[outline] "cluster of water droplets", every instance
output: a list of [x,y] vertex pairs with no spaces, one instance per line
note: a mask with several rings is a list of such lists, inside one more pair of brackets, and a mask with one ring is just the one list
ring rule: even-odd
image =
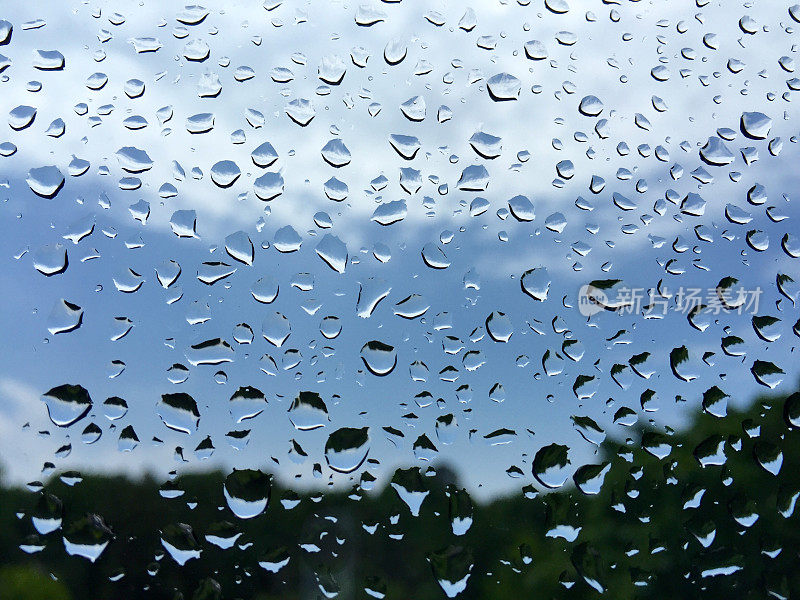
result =
[[[19,7],[0,19],[0,108],[8,117],[0,138],[1,188],[10,359],[0,374],[1,394],[32,388],[46,407],[37,414],[24,408],[15,450],[44,463],[27,486],[36,497],[22,551],[36,555],[58,534],[66,552],[96,562],[117,539],[105,516],[89,512],[64,523],[65,506],[44,480],[58,470],[60,485],[81,486],[81,469],[151,471],[165,503],[185,502],[185,515],[160,529],[149,573],[168,555],[178,566],[204,560],[210,545],[224,550],[257,547],[259,567],[278,578],[297,551],[333,557],[354,538],[326,531],[270,550],[241,532],[238,522],[269,518],[273,477],[287,489],[279,504],[289,512],[306,496],[347,490],[355,503],[374,488],[394,490],[407,518],[425,518],[427,505],[446,524],[447,546],[426,549],[427,564],[444,595],[455,598],[476,575],[473,501],[517,491],[548,506],[548,537],[567,541],[574,573],[598,593],[606,590],[598,560],[559,494],[573,488],[586,497],[600,495],[613,462],[646,456],[670,466],[674,435],[699,412],[721,421],[763,389],[782,391],[798,372],[791,359],[800,331],[796,261],[800,254],[792,197],[797,186],[796,32],[800,7],[787,4],[726,8],[701,0],[683,6],[606,0],[587,9],[577,0],[508,1],[435,10],[407,0],[314,7],[269,0],[249,8],[54,6],[33,20]],[[184,498],[179,476],[200,468],[225,469],[221,499]],[[725,439],[715,433],[692,448],[700,467],[725,465]],[[766,441],[753,447],[752,464],[779,478],[784,457],[780,446]],[[353,587],[325,565],[313,569],[316,589],[330,599]],[[400,541],[399,514],[365,517],[358,535],[381,533]],[[225,519],[192,526],[191,509],[213,502]],[[458,475],[436,501],[431,483],[446,464]],[[748,528],[754,512],[738,499],[729,506],[736,523]],[[386,580],[373,576],[360,588],[372,598],[386,596]],[[791,395],[784,412],[787,428],[798,428],[799,400]],[[205,578],[197,589],[215,598],[220,584]],[[689,527],[705,548],[713,527]],[[523,543],[519,571],[534,561]],[[609,440],[626,440],[612,461]],[[565,570],[559,584],[570,590],[575,579]]]

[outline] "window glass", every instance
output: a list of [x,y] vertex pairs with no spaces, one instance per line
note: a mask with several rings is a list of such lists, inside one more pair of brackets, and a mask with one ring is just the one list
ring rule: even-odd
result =
[[329,2],[255,0],[200,4],[90,1],[0,3],[0,117],[0,275],[3,358],[0,368],[0,598],[165,598],[788,598],[799,595],[800,393],[797,389],[798,293],[798,109],[796,68],[800,6],[784,1],[485,0],[468,5],[440,0]]

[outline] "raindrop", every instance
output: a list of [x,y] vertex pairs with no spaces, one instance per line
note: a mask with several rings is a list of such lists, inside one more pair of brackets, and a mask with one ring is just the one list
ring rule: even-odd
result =
[[281,347],[291,334],[291,325],[288,318],[280,312],[272,312],[265,317],[262,323],[262,335],[266,340],[276,347]]
[[156,412],[166,426],[171,429],[183,433],[190,434],[197,430],[200,418],[200,414],[196,401],[189,395],[185,393],[171,393],[167,394],[163,394],[157,405]]
[[424,120],[426,115],[426,104],[423,96],[413,96],[400,105],[400,109],[404,116],[411,121],[418,122]]
[[536,480],[544,486],[551,489],[555,489],[559,488],[566,482],[567,476],[566,472],[569,461],[568,457],[569,447],[554,443],[543,447],[538,450],[535,455],[532,463],[533,475]]
[[366,459],[369,451],[369,443],[368,428],[353,428],[345,427],[336,430],[330,434],[325,445],[325,459],[332,470],[342,473],[351,473],[360,467]]
[[240,519],[251,519],[263,513],[269,503],[271,491],[271,478],[259,470],[246,469],[242,470],[235,469],[226,477],[223,488],[224,496],[231,511]]
[[413,517],[419,516],[422,505],[430,491],[425,485],[418,467],[414,467],[406,469],[397,469],[392,478],[390,484],[401,500],[405,503]]
[[474,565],[474,561],[471,551],[461,546],[452,545],[427,555],[427,559],[431,566],[435,579],[448,598],[454,598],[465,590]]
[[330,268],[339,273],[344,273],[345,271],[348,259],[347,246],[336,236],[330,234],[326,234],[317,246],[315,252]]
[[325,161],[332,166],[338,168],[350,164],[351,156],[350,152],[341,140],[337,138],[333,138],[325,144],[321,151],[322,156]]
[[308,125],[315,116],[316,112],[310,100],[304,99],[296,99],[291,101],[286,105],[285,110],[290,119],[299,125],[304,127]]
[[215,163],[212,167],[210,173],[212,181],[218,186],[222,188],[229,188],[238,179],[241,174],[241,171],[236,163],[230,160],[225,160]]
[[79,306],[60,298],[54,305],[47,322],[47,329],[51,334],[68,333],[81,327],[83,319],[83,309]]
[[365,344],[361,350],[361,358],[364,364],[373,375],[381,376],[385,376],[391,373],[394,369],[397,363],[397,356],[394,347],[386,344],[382,342],[373,340]]
[[36,168],[32,168],[28,171],[28,175],[26,181],[33,192],[39,196],[49,199],[55,197],[64,185],[65,179],[61,171],[56,166],[50,165]]
[[270,166],[278,159],[278,155],[273,146],[268,142],[264,142],[253,150],[251,154],[251,159],[255,165],[262,168],[266,168]]
[[603,111],[603,103],[595,96],[590,95],[584,97],[581,101],[578,108],[579,112],[585,116],[594,117],[598,116]]
[[91,409],[93,404],[87,390],[79,385],[64,384],[51,389],[41,397],[47,406],[49,418],[57,427],[68,427],[85,417]]
[[255,418],[263,412],[266,407],[267,401],[265,395],[259,389],[249,386],[245,386],[239,388],[231,397],[229,403],[229,408],[231,416],[237,424],[249,419]]
[[160,533],[160,540],[162,545],[177,564],[183,566],[190,560],[200,558],[202,550],[191,526],[183,523],[174,523],[166,526]]
[[513,327],[509,318],[505,313],[494,311],[485,320],[486,329],[492,339],[496,342],[508,342],[513,333]]
[[384,58],[387,64],[392,65],[398,64],[406,58],[407,54],[407,45],[404,40],[397,38],[389,41],[386,45],[384,51]]
[[519,95],[521,87],[521,83],[519,79],[512,75],[507,73],[500,73],[490,77],[487,81],[487,89],[492,100],[501,101],[516,100]]
[[100,557],[114,536],[101,516],[94,514],[90,514],[74,522],[68,527],[63,536],[63,541],[67,554],[71,556],[79,556],[87,559],[93,563]]
[[741,132],[747,137],[753,139],[766,139],[772,127],[772,120],[764,114],[759,112],[744,112],[741,117],[740,124]]

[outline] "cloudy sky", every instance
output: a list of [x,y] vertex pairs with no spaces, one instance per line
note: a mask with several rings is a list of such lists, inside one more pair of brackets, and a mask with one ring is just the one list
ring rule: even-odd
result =
[[[15,483],[39,479],[46,460],[63,469],[151,472],[163,478],[172,469],[252,467],[271,471],[298,488],[356,481],[365,468],[383,480],[399,465],[451,464],[471,491],[484,497],[532,483],[531,458],[545,444],[567,444],[573,468],[595,460],[596,443],[607,435],[623,440],[632,433],[613,418],[623,406],[660,427],[679,427],[716,385],[739,407],[766,389],[750,372],[755,360],[773,363],[785,373],[768,381],[782,391],[794,385],[796,242],[794,193],[798,185],[793,26],[785,3],[668,2],[568,2],[566,13],[538,1],[464,4],[405,1],[372,3],[229,2],[224,10],[169,6],[151,1],[14,3],[0,14],[13,28],[0,60],[3,155],[0,159],[4,360],[0,372],[0,447],[5,477]],[[693,327],[672,296],[663,318],[648,318],[639,311],[583,316],[578,309],[578,289],[590,281],[612,279],[631,289],[699,290],[702,299],[727,276],[747,290],[761,290],[757,308],[697,315]],[[369,427],[369,462],[350,475],[332,471],[324,455],[329,434],[343,427]],[[63,383],[82,385],[94,401],[90,413],[68,428],[52,424],[41,395]],[[158,412],[161,395],[182,392],[196,400],[200,424],[189,434],[169,429]],[[327,405],[329,419],[315,431],[298,431],[288,409],[300,391],[316,391]],[[267,399],[259,416],[236,424],[229,399],[242,386],[256,387]],[[393,347],[397,365],[386,377],[371,374],[362,358],[362,346],[374,340]],[[228,345],[222,365],[194,365],[193,345],[218,338]],[[53,198],[41,197],[41,168],[52,165],[66,180]],[[550,287],[544,302],[524,293],[520,277],[530,269]],[[670,367],[670,351],[686,346],[692,381],[679,380]],[[113,424],[104,416],[103,401],[114,395],[125,399],[130,410]],[[280,348],[267,341],[277,311],[292,331]],[[740,128],[743,113],[762,113],[768,125],[748,138]],[[648,351],[647,378],[615,367]],[[278,158],[266,168],[255,164],[250,153],[268,141]],[[82,309],[80,328],[52,334],[76,315],[63,315],[63,300]],[[48,277],[36,269],[66,250],[68,267]],[[383,226],[373,216],[378,206],[392,201],[399,221]],[[119,452],[119,434],[130,425],[140,441],[132,452]],[[180,265],[180,277],[166,290],[158,280],[170,260]],[[348,261],[337,272],[319,254],[332,246]],[[193,450],[208,435],[216,448],[211,459],[200,461]],[[324,337],[319,324],[331,315],[342,328],[335,340]],[[591,417],[604,433],[581,432],[570,417]],[[303,127],[289,117],[295,106],[308,106],[313,119]],[[251,430],[246,448],[232,448],[227,432]],[[92,422],[104,432],[98,442],[83,444],[81,433]],[[391,146],[391,135],[410,136],[413,156]],[[404,319],[402,301],[411,295],[424,314]],[[264,182],[283,178],[280,194],[265,202]],[[273,303],[258,303],[251,292],[279,287]],[[414,454],[415,441],[425,434],[438,452]],[[232,257],[250,240],[254,247],[252,265]],[[722,338],[741,337],[735,357],[722,352]],[[196,217],[195,237],[176,236],[188,217]],[[756,333],[752,314],[780,319]],[[289,453],[293,439],[308,456],[302,461]],[[224,165],[239,176],[229,185],[221,179]],[[200,280],[210,273],[230,275],[210,285]],[[205,133],[190,133],[192,119],[206,123]],[[175,363],[186,367],[186,382],[177,382]],[[494,446],[484,436],[509,429]],[[643,407],[640,398],[650,389],[657,399]],[[347,157],[322,152],[344,145]],[[534,207],[522,215],[519,195]],[[574,390],[580,375],[594,379]],[[385,296],[369,313],[369,300]]]

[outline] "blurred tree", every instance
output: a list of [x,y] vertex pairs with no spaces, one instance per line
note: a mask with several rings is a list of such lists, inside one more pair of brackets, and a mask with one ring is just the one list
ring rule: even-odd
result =
[[[400,469],[386,487],[367,493],[356,486],[350,493],[328,491],[297,494],[273,484],[268,508],[256,518],[241,520],[229,509],[223,491],[224,473],[213,472],[179,475],[166,493],[152,477],[135,482],[120,476],[88,475],[72,488],[53,476],[44,489],[59,498],[63,507],[63,527],[36,538],[44,549],[28,556],[18,546],[35,533],[30,517],[41,495],[7,487],[0,494],[0,598],[69,598],[110,598],[305,598],[318,596],[438,599],[454,593],[460,598],[584,598],[603,594],[616,599],[641,598],[680,599],[699,597],[789,598],[800,594],[800,528],[795,504],[800,494],[800,394],[758,399],[746,411],[722,411],[713,392],[714,412],[698,413],[681,432],[648,426],[633,427],[626,441],[609,439],[601,445],[596,465],[585,465],[575,473],[575,484],[553,491],[535,488],[532,476],[519,494],[480,505],[458,486],[456,473],[442,464],[435,472]],[[96,563],[66,554],[61,534],[89,514],[101,515],[115,535]],[[161,538],[164,531],[198,547],[200,555],[179,566]],[[59,583],[43,574],[50,572],[59,578]]]
[[71,596],[63,583],[51,579],[47,574],[29,566],[19,565],[7,565],[0,568],[0,597],[4,600],[70,600]]

